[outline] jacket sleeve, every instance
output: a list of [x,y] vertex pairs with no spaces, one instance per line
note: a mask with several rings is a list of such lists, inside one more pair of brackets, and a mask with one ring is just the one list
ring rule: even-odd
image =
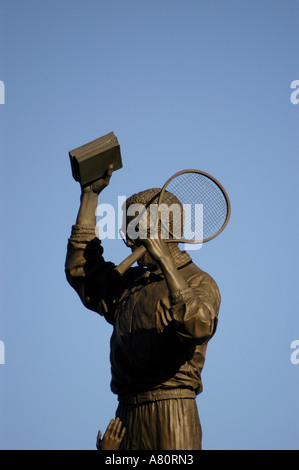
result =
[[71,236],[68,240],[67,251],[65,265],[65,272],[67,280],[71,286],[75,289],[85,307],[104,316],[109,323],[113,323],[113,316],[114,306],[117,295],[117,280],[113,278],[112,271],[115,265],[113,263],[104,261],[103,250],[100,240],[96,237],[95,227],[84,226],[80,225],[73,225]]
[[189,287],[183,290],[177,292],[170,297],[172,308],[171,306],[172,317],[176,324],[176,330],[178,334],[185,338],[194,340],[196,344],[202,344],[208,341],[214,334],[217,328],[218,316],[221,301],[218,287],[216,283],[206,272],[201,275],[196,276],[188,283]]

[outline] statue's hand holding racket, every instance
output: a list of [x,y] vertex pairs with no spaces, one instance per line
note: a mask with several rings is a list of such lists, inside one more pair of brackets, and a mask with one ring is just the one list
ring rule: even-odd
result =
[[159,238],[148,238],[146,239],[140,239],[141,247],[143,250],[143,253],[145,248],[146,250],[153,260],[159,264],[160,260],[163,258],[167,258],[171,256],[166,242],[163,239]]

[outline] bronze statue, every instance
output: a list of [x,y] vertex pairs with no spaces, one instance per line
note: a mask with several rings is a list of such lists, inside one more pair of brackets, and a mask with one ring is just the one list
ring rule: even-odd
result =
[[[68,281],[78,294],[85,307],[103,316],[113,327],[111,339],[111,391],[118,395],[119,404],[115,414],[127,429],[119,447],[124,450],[200,450],[202,433],[195,397],[202,391],[201,375],[208,342],[215,333],[220,303],[220,295],[216,283],[208,274],[197,267],[186,252],[181,251],[177,243],[167,244],[161,237],[132,240],[127,236],[127,244],[133,251],[142,244],[147,252],[139,259],[137,267],[132,267],[122,276],[114,277],[114,263],[104,260],[102,243],[95,235],[96,219],[95,215],[98,202],[98,196],[109,183],[112,172],[110,167],[102,177],[93,183],[82,186],[81,201],[77,219],[68,242],[65,270]],[[158,189],[154,188],[134,195],[126,201],[127,207],[137,202],[145,205],[156,198]]]

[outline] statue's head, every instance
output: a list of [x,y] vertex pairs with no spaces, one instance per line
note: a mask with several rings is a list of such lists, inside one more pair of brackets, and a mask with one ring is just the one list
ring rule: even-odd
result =
[[[166,191],[163,198],[163,203],[159,208],[158,214],[158,205],[161,188],[153,188],[134,194],[125,201],[124,208],[123,231],[126,235],[127,244],[133,250],[140,245],[140,238],[147,238],[160,236],[163,238],[173,238],[175,233],[175,238],[180,238],[183,226],[183,207],[179,200],[171,193]],[[139,260],[139,264],[148,266],[153,262],[147,253]],[[159,221],[157,225],[157,217],[159,217]]]

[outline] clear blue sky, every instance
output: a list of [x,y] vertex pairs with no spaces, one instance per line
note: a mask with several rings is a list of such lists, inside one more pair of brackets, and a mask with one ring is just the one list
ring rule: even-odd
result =
[[[109,342],[112,328],[96,314],[86,310],[63,276],[67,240],[78,209],[80,189],[71,176],[68,151],[113,130],[120,141],[124,168],[113,175],[110,187],[102,195],[101,201],[116,204],[117,197],[162,184],[172,173],[185,168],[197,168],[212,174],[225,186],[232,203],[231,221],[223,234],[192,255],[195,263],[211,274],[218,283],[222,296],[218,331],[209,345],[203,377],[204,390],[197,400],[203,431],[203,448],[208,449],[299,449],[299,366],[291,363],[291,342],[299,339],[298,298],[298,128],[299,105],[290,103],[291,82],[299,79],[298,52],[298,2],[291,0],[158,0],[18,0],[0,0],[0,79],[5,83],[5,104],[0,104],[1,146],[1,296],[0,339],[5,346],[5,364],[0,365],[0,449],[94,449],[97,429],[105,429],[117,406],[116,398],[110,391]],[[104,242],[106,259],[119,262],[128,254],[120,239]]]

